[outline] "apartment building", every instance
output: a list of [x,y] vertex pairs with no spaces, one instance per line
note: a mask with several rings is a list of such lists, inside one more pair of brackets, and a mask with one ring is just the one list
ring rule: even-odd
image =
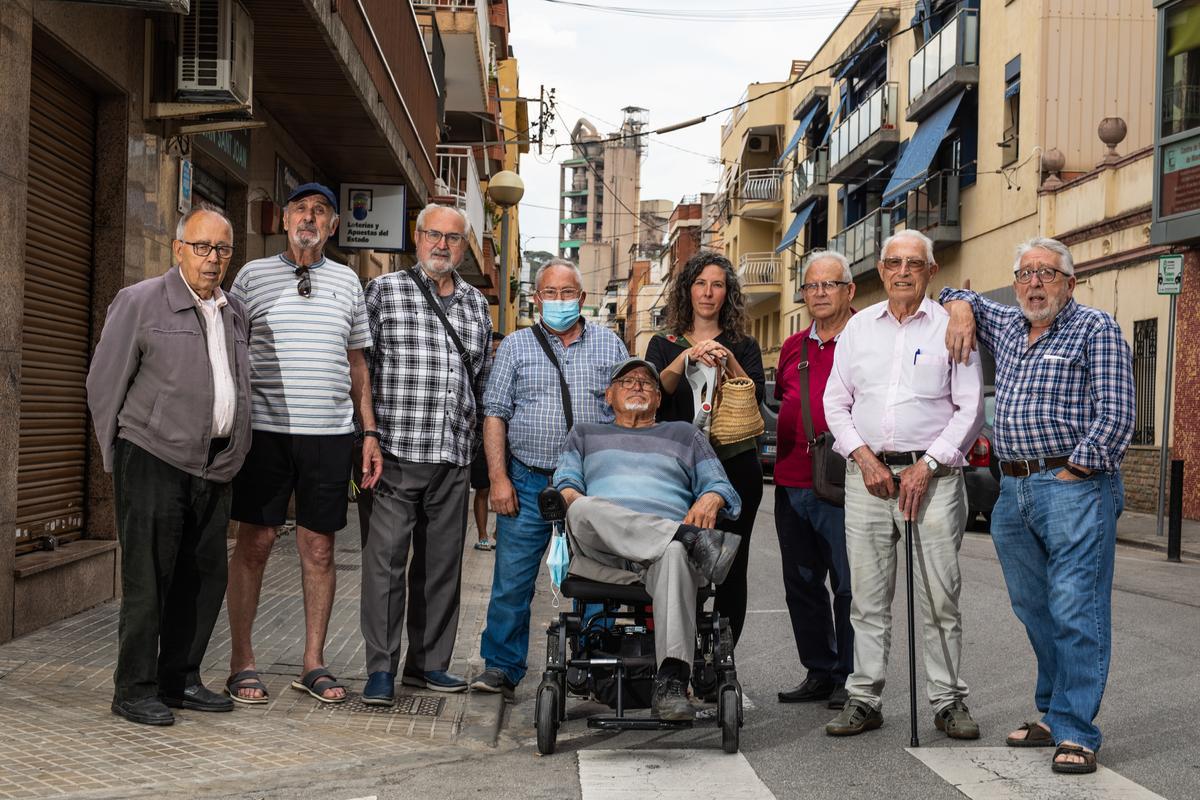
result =
[[1015,245],[1035,235],[1057,236],[1071,246],[1079,275],[1078,299],[1114,313],[1139,356],[1139,430],[1126,466],[1131,508],[1148,509],[1157,483],[1157,449],[1161,434],[1154,424],[1151,397],[1161,397],[1165,365],[1167,301],[1154,293],[1157,249],[1149,242],[1150,150],[1153,140],[1153,72],[1144,68],[1154,49],[1154,9],[1136,2],[1063,0],[920,0],[894,3],[856,2],[799,75],[790,80],[783,103],[772,94],[763,113],[782,121],[785,143],[777,163],[786,170],[783,220],[773,241],[756,240],[757,251],[780,259],[766,275],[777,277],[779,331],[775,333],[773,300],[754,304],[755,332],[785,338],[810,323],[798,287],[804,254],[828,246],[850,258],[861,308],[885,297],[875,267],[882,241],[894,231],[914,227],[932,238],[940,270],[930,289],[963,284],[1012,303],[1011,266]]

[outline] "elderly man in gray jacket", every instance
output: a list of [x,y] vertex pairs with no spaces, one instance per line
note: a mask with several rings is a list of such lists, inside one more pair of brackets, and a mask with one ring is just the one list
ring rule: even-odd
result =
[[225,593],[227,574],[225,542],[230,510],[230,482],[244,460],[250,442],[247,319],[242,306],[219,289],[233,252],[231,223],[219,213],[195,209],[180,221],[172,248],[177,265],[163,275],[120,290],[110,307],[87,379],[88,402],[106,470],[113,473],[118,536],[121,546],[122,599],[112,712],[136,723],[170,726],[175,720],[169,707],[209,711],[231,711],[232,701],[202,686],[199,669]]

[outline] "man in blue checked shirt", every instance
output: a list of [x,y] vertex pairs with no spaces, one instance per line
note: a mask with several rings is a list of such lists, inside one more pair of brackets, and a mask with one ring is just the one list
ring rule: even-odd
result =
[[[540,517],[536,497],[550,483],[571,424],[613,422],[613,413],[605,398],[611,368],[628,357],[625,346],[611,330],[598,324],[586,324],[579,312],[585,297],[580,270],[568,259],[551,259],[535,275],[535,302],[542,318],[536,327],[523,329],[505,338],[498,350],[484,398],[484,445],[491,484],[490,505],[497,515],[496,558],[486,626],[480,646],[486,668],[470,683],[473,690],[503,694],[511,702],[515,688],[526,673],[531,601],[542,558],[550,538],[551,526]],[[562,381],[568,386],[569,403],[564,403]]]
[[951,316],[946,338],[951,357],[966,361],[977,339],[992,351],[997,365],[995,443],[1001,462],[1001,492],[992,514],[991,531],[1015,613],[1025,626],[1038,663],[1035,703],[1042,716],[1036,723],[1025,723],[1006,740],[1013,747],[1056,746],[1051,768],[1057,773],[1094,773],[1101,734],[1094,723],[1106,683],[1111,649],[1111,603],[1116,521],[1124,506],[1120,466],[1131,437],[1135,410],[1131,352],[1115,320],[1108,313],[1078,304],[1072,297],[1076,281],[1069,248],[1054,239],[1035,238],[1017,248],[1014,288],[1021,308],[1002,305],[970,291],[943,289],[940,299]]

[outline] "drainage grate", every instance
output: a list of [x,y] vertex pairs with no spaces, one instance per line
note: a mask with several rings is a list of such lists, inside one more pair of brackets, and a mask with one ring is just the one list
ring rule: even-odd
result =
[[352,713],[383,714],[398,714],[419,716],[436,717],[440,715],[445,702],[443,698],[423,696],[403,695],[397,697],[395,705],[391,707],[370,705],[365,704],[360,695],[354,695],[346,702],[333,707],[334,711],[346,711]]

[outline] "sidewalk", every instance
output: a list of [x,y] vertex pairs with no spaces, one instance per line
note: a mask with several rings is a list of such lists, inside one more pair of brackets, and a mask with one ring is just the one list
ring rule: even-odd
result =
[[[1170,519],[1164,519],[1164,528],[1162,537],[1157,535],[1157,515],[1126,511],[1119,518],[1117,528],[1117,542],[1122,544],[1166,553]],[[1184,519],[1181,526],[1181,553],[1184,558],[1200,559],[1200,521]]]
[[[432,758],[449,747],[494,744],[504,709],[500,694],[444,694],[398,686],[397,706],[391,709],[364,706],[358,696],[366,677],[359,618],[359,528],[354,507],[349,527],[338,535],[335,555],[339,582],[326,649],[327,667],[351,689],[349,702],[326,706],[289,686],[300,673],[304,631],[299,564],[293,535],[280,537],[268,566],[255,631],[255,648],[260,673],[270,689],[270,705],[236,707],[232,713],[176,712],[177,724],[163,729],[129,723],[111,713],[112,673],[116,658],[118,602],[109,602],[0,647],[0,764],[0,798],[176,796],[206,791],[237,791],[304,780],[304,776],[355,768],[379,759]],[[490,591],[493,555],[470,548],[475,538],[473,525],[466,536],[460,620],[452,671],[469,676],[479,669],[478,646]],[[223,609],[202,669],[204,683],[214,690],[224,689],[230,644],[227,617]]]

